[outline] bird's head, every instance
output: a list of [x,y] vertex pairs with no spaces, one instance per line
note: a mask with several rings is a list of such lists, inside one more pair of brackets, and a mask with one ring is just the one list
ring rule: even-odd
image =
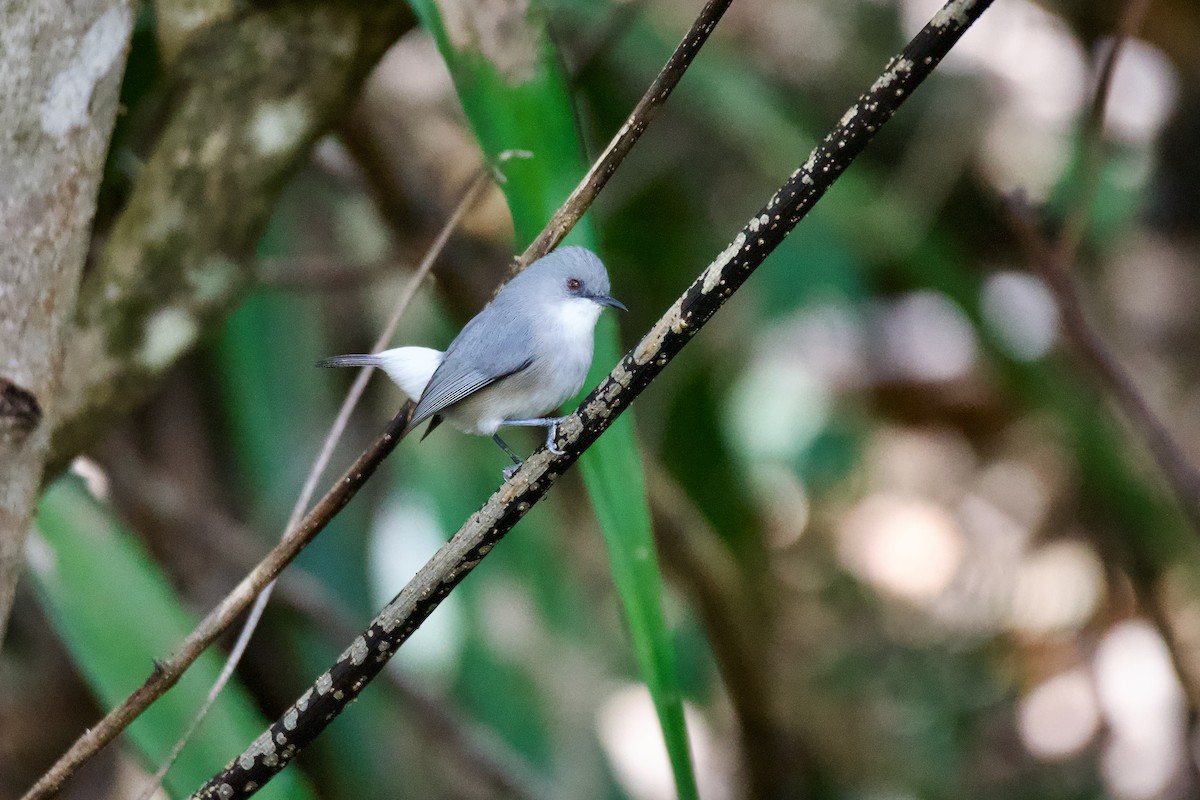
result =
[[602,306],[609,306],[627,311],[625,306],[610,295],[610,281],[603,263],[596,254],[582,247],[571,246],[561,248],[533,263],[511,283],[519,281],[529,286],[528,291],[536,292],[547,298],[563,301],[582,300]]

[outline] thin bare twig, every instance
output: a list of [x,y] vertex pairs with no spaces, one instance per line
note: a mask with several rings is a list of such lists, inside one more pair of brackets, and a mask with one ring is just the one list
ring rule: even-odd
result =
[[[105,466],[118,484],[134,489],[122,498],[142,515],[148,515],[163,526],[189,529],[198,534],[193,540],[211,558],[238,572],[252,568],[258,558],[260,542],[248,527],[198,496],[191,486],[171,478],[144,461],[131,445],[110,442],[106,450]],[[484,796],[498,795],[529,800],[562,796],[545,777],[502,741],[456,711],[452,703],[419,687],[397,670],[386,670],[383,675],[416,719],[421,719],[420,735],[428,737],[453,763],[456,769],[467,772],[485,786]],[[276,600],[308,618],[330,642],[346,641],[356,635],[359,623],[318,578],[302,569],[291,568],[277,579]]]
[[[1009,197],[1006,203],[1010,224],[1034,265],[1042,275],[1060,312],[1065,336],[1088,369],[1096,376],[1102,388],[1112,395],[1150,451],[1192,525],[1200,531],[1200,476],[1164,423],[1156,416],[1134,381],[1087,317],[1072,274],[1103,165],[1105,111],[1117,62],[1124,42],[1136,34],[1146,13],[1149,0],[1129,0],[1117,33],[1098,72],[1096,86],[1084,125],[1078,183],[1060,232],[1054,240],[1044,234],[1023,197]],[[1194,666],[1187,657],[1188,647],[1182,642],[1154,582],[1147,582],[1136,564],[1131,572],[1137,598],[1162,636],[1187,697],[1190,715],[1194,718],[1200,708],[1200,690]]]
[[1148,0],[1132,0],[1126,8],[1119,33],[1101,68],[1086,123],[1081,161],[1081,184],[1059,236],[1053,242],[1042,233],[1024,199],[1010,197],[1007,204],[1012,227],[1051,291],[1061,314],[1064,334],[1084,362],[1113,397],[1144,441],[1194,527],[1200,530],[1200,473],[1190,461],[1168,428],[1151,408],[1134,381],[1088,318],[1072,275],[1092,199],[1097,187],[1103,152],[1103,121],[1112,78],[1123,42],[1137,31],[1148,7]]
[[338,511],[348,503],[404,435],[410,418],[411,406],[406,404],[387,425],[383,434],[365,450],[296,528],[267,554],[197,626],[177,651],[169,659],[155,662],[153,671],[143,684],[76,740],[72,746],[38,781],[24,796],[24,800],[50,797],[88,759],[119,734],[155,700],[177,683],[186,670],[215,639],[230,626],[254,599],[329,522]]
[[518,258],[516,270],[522,269],[554,249],[579,220],[642,134],[657,115],[730,4],[733,0],[709,0],[679,45],[611,141],[564,203],[555,213],[542,231]]
[[[273,580],[260,593],[250,611],[221,671],[191,722],[141,793],[138,800],[149,800],[161,785],[163,779],[185,745],[193,736],[236,669],[269,601],[275,585]],[[392,314],[373,347],[373,354],[383,350],[390,342],[403,314],[415,296],[416,292],[465,215],[479,200],[489,183],[489,170],[481,169],[440,231],[414,274],[397,299]],[[316,490],[317,484],[332,456],[365,389],[373,369],[368,367],[360,370],[347,394],[314,462],[293,508],[281,539],[285,538],[299,524]]]
[[[217,636],[224,631],[255,597],[353,495],[397,443],[415,406],[406,402],[381,436],[306,517],[300,529],[276,546],[200,624],[171,659],[156,663],[156,668],[144,684],[84,734],[73,745],[21,800],[36,800],[52,795],[83,763],[127,727],[146,708],[173,685]],[[710,0],[652,85],[599,160],[522,257],[545,252],[559,242],[584,213],[671,92],[731,0]]]
[[192,798],[231,800],[250,796],[288,764],[360,693],[404,642],[581,455],[671,361],[809,211],[925,77],[929,75],[969,25],[987,8],[991,0],[951,0],[917,35],[807,159],[641,340],[559,427],[558,456],[543,448],[537,451],[433,557],[373,622],[283,715],[230,764],[198,790]]
[[1080,160],[1078,169],[1079,181],[1056,245],[1062,252],[1065,264],[1073,263],[1083,237],[1093,200],[1098,188],[1105,147],[1104,124],[1113,78],[1125,42],[1137,34],[1148,10],[1149,0],[1128,0],[1114,37],[1097,73],[1096,83],[1084,122]]
[[1200,475],[1179,446],[1168,427],[1155,414],[1135,383],[1089,320],[1081,305],[1070,270],[1067,254],[1047,241],[1023,200],[1010,198],[1008,204],[1012,226],[1044,278],[1059,308],[1064,334],[1088,368],[1096,375],[1104,389],[1111,394],[1142,438],[1194,527],[1200,531]]

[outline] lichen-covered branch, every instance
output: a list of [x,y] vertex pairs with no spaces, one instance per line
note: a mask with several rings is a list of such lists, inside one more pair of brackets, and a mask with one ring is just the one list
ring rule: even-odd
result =
[[41,483],[52,427],[63,410],[59,389],[64,341],[70,342],[70,328],[102,171],[115,117],[133,16],[129,0],[48,1],[0,5],[0,228],[5,240],[0,250],[0,641],[3,635],[22,562],[24,542]]
[[130,198],[110,230],[80,291],[78,312],[70,332],[50,469],[59,470],[119,414],[147,396],[165,372],[215,320],[230,310],[250,284],[252,254],[282,187],[306,158],[312,143],[340,116],[379,57],[414,22],[403,3],[361,4],[331,2],[325,5],[285,4],[220,20],[201,29],[177,58],[164,102],[165,120],[136,177]]
[[541,448],[446,543],[372,623],[283,715],[240,755],[192,796],[200,800],[244,798],[252,795],[302,751],[362,691],[406,640],[583,453],[654,379],[802,219],[925,77],[929,75],[965,30],[990,4],[990,0],[952,0],[925,26],[815,150],[641,340],[559,428],[559,456]]

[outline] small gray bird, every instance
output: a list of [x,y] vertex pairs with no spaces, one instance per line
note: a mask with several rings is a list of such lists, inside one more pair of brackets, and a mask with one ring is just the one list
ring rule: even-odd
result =
[[491,437],[514,462],[504,472],[507,480],[523,462],[496,433],[501,426],[535,426],[548,428],[546,448],[559,455],[554,443],[561,418],[547,416],[581,388],[593,356],[594,327],[604,306],[628,310],[610,295],[610,282],[604,265],[593,252],[580,247],[563,247],[533,263],[504,286],[494,299],[463,328],[444,353],[430,348],[409,346],[376,353],[336,356],[317,362],[320,367],[379,366],[404,393],[417,402],[406,433],[430,418],[427,435],[444,419],[463,432]]

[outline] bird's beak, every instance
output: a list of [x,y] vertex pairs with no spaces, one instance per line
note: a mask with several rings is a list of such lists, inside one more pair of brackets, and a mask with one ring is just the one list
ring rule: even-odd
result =
[[608,295],[592,295],[590,299],[599,304],[613,307],[623,311],[628,311],[627,307],[624,304]]

